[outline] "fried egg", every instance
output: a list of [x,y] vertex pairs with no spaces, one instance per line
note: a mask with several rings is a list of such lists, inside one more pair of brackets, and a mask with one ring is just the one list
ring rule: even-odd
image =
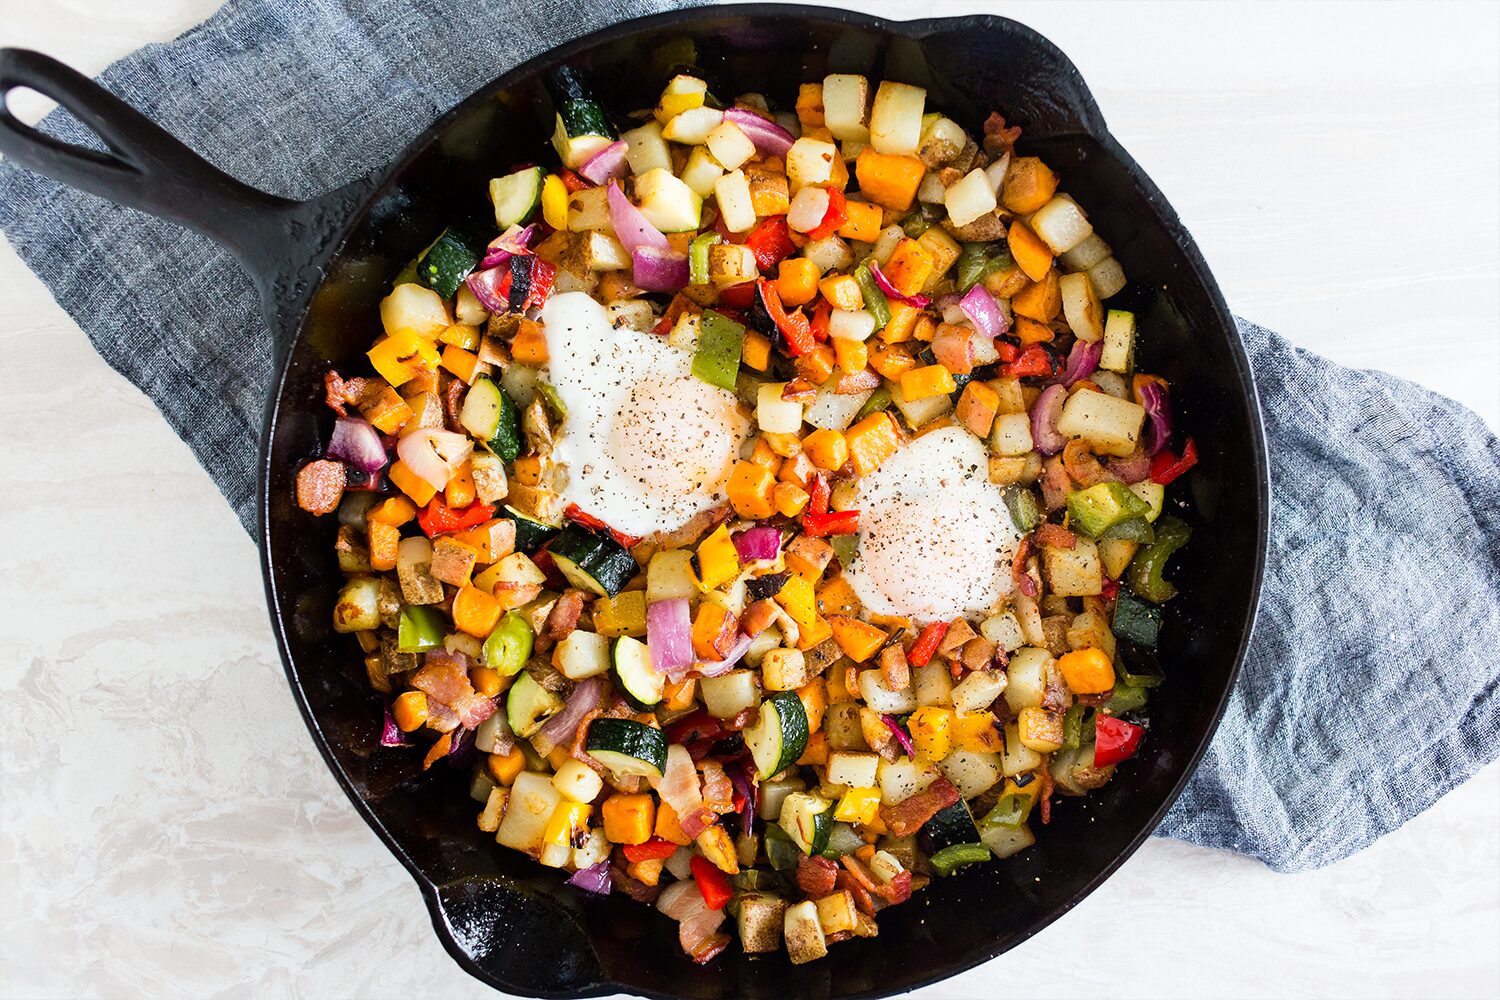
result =
[[858,551],[848,575],[850,586],[867,609],[880,614],[909,616],[922,621],[982,616],[1011,592],[1011,562],[1020,538],[999,488],[988,480],[988,455],[984,442],[960,427],[945,427],[918,437],[858,484],[855,506],[860,510]]
[[657,336],[612,325],[604,307],[586,293],[574,292],[550,297],[541,313],[549,357],[548,380],[568,412],[552,455],[558,466],[557,487],[562,497],[621,532],[641,536],[677,528],[695,514],[725,500],[727,483],[750,424],[734,393],[703,382],[691,374],[691,356]]

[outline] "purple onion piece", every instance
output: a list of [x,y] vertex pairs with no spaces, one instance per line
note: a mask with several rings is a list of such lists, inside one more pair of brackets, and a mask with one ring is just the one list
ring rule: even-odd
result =
[[375,473],[384,468],[389,459],[379,431],[367,421],[352,417],[338,417],[326,451],[327,457],[347,462],[366,473]]
[[750,636],[740,635],[725,657],[718,661],[700,661],[695,663],[695,669],[701,677],[716,677],[728,673],[746,654],[753,640]]
[[598,707],[603,690],[603,681],[598,677],[590,677],[577,683],[560,712],[550,718],[533,737],[533,745],[544,757],[557,747],[565,745],[573,739],[583,718],[590,710]]
[[386,747],[401,747],[413,745],[412,741],[401,730],[395,720],[389,703],[384,707],[384,714],[380,744]]
[[1068,440],[1057,430],[1057,421],[1067,397],[1067,390],[1061,385],[1054,384],[1044,389],[1032,407],[1030,417],[1033,445],[1039,453],[1050,456],[1062,451]]
[[732,540],[741,561],[746,562],[765,560],[775,560],[780,550],[781,533],[778,528],[770,526],[759,526],[734,533]]
[[594,185],[602,185],[613,179],[623,177],[626,171],[628,143],[622,139],[603,148],[580,167],[578,173]]
[[672,250],[649,246],[639,246],[632,252],[633,284],[646,291],[657,292],[676,292],[687,286],[690,279],[689,261],[687,255]]
[[910,758],[915,758],[914,746],[910,736],[895,718],[887,714],[882,714],[881,719],[902,747],[905,754]]
[[679,675],[694,663],[691,641],[691,621],[688,601],[684,597],[652,603],[647,609],[648,642],[653,668],[659,673],[671,676],[675,670]]
[[611,220],[616,236],[626,250],[632,253],[639,247],[648,246],[664,250],[671,248],[666,237],[649,222],[624,194],[617,183],[610,181],[607,190],[607,200]]
[[759,154],[784,157],[795,141],[791,133],[777,123],[768,120],[748,109],[735,107],[725,110],[724,119],[733,123],[753,142]]
[[466,277],[465,282],[467,286],[486,310],[495,314],[503,314],[509,310],[508,298],[499,294],[498,289],[505,276],[509,274],[509,266],[496,266],[475,272]]
[[878,286],[888,299],[900,301],[918,308],[926,308],[931,302],[930,297],[922,295],[906,295],[898,291],[881,270],[878,263],[872,259],[869,265],[871,274]]
[[991,294],[981,284],[977,284],[959,300],[960,308],[977,330],[985,336],[993,339],[1009,332],[1009,322]]
[[1172,434],[1172,427],[1169,396],[1166,388],[1156,381],[1143,382],[1139,392],[1148,420],[1144,436],[1144,442],[1147,455],[1154,456],[1169,444]]
[[1068,388],[1078,381],[1091,375],[1097,370],[1102,354],[1103,345],[1101,341],[1090,342],[1078,338],[1070,350],[1063,373],[1057,377],[1058,384]]
[[567,884],[595,894],[608,895],[612,890],[612,880],[609,861],[606,859],[588,867],[580,869],[567,880]]

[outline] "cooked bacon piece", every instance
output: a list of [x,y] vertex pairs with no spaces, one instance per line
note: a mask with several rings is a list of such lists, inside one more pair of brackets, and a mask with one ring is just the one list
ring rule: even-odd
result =
[[736,732],[741,731],[753,724],[760,716],[757,708],[746,708],[731,718],[721,721],[725,732]]
[[335,370],[330,370],[325,375],[325,403],[339,416],[347,416],[346,405],[349,401],[345,397],[345,383]]
[[721,763],[715,760],[704,760],[700,765],[702,776],[704,804],[716,813],[722,815],[734,811],[733,799],[734,793],[733,783],[726,773]]
[[1050,824],[1051,800],[1054,788],[1054,782],[1049,767],[1045,766],[1038,769],[1041,786],[1039,797],[1042,821],[1044,825]]
[[777,617],[777,606],[772,599],[768,598],[753,602],[749,605],[741,616],[739,622],[740,629],[745,634],[752,637],[757,636],[773,623]]
[[438,651],[428,654],[425,664],[410,676],[409,683],[429,696],[429,702],[436,702],[446,706],[456,715],[458,722],[466,728],[474,728],[494,714],[496,709],[495,700],[478,695],[469,682],[467,657]]
[[568,589],[557,600],[549,613],[544,626],[544,633],[554,641],[563,639],[577,628],[577,624],[585,605],[586,595],[582,590]]
[[857,877],[847,870],[838,872],[836,883],[837,889],[849,892],[855,903],[856,908],[862,913],[872,918],[882,906],[883,902],[873,895],[862,883]]
[[342,463],[324,459],[308,462],[296,475],[296,496],[299,507],[312,514],[321,515],[336,511],[341,501],[346,484],[346,469]]
[[893,834],[898,837],[906,836],[914,833],[938,812],[960,800],[960,793],[945,777],[939,777],[926,789],[894,805],[881,807],[879,812],[882,819]]
[[1070,550],[1076,547],[1077,537],[1074,533],[1058,524],[1045,521],[1036,528],[1034,535],[1037,545],[1045,547]]
[[699,775],[686,748],[673,743],[668,749],[667,769],[655,787],[661,800],[671,806],[678,815],[680,825],[687,836],[695,838],[717,820],[717,814],[705,806],[702,797]]
[[1027,561],[1030,555],[1031,546],[1030,537],[1023,537],[1018,545],[1013,559],[1012,568],[1013,581],[1016,590],[1026,597],[1035,598],[1038,593],[1037,582],[1027,570]]
[[1039,482],[1045,507],[1048,512],[1058,511],[1065,507],[1067,496],[1074,486],[1064,467],[1060,456],[1054,456],[1043,462],[1043,473]]
[[983,146],[986,152],[997,155],[1006,153],[1012,150],[1022,131],[1020,126],[1007,127],[1005,118],[997,112],[992,112],[983,124],[984,137]]
[[882,379],[878,374],[869,369],[858,372],[841,374],[834,384],[832,393],[842,395],[851,395],[880,387]]
[[443,395],[447,424],[450,429],[460,427],[460,417],[463,399],[467,389],[467,384],[456,378],[451,378],[448,383]]
[[827,895],[833,891],[839,874],[837,866],[832,860],[819,856],[801,856],[798,861],[798,865],[795,875],[796,884],[810,898],[816,899]]

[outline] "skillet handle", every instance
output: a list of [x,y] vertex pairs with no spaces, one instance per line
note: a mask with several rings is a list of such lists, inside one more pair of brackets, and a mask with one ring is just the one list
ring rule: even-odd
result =
[[[61,183],[195,230],[229,249],[255,280],[269,303],[290,243],[299,242],[287,233],[299,204],[255,189],[223,173],[135,109],[88,78],[49,56],[26,49],[0,48],[0,153],[10,160]],[[74,145],[37,131],[16,118],[6,103],[10,91],[27,87],[56,101],[107,144],[109,153]]]

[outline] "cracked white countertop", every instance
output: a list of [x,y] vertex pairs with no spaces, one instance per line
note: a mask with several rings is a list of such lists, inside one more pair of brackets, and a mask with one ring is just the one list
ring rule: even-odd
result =
[[[415,886],[354,813],[313,750],[285,684],[268,625],[254,549],[209,480],[144,397],[108,368],[9,247],[0,244],[0,609],[0,998],[91,997],[481,998],[492,995],[451,962],[435,940]],[[1233,309],[1343,363],[1395,372],[1460,400],[1500,426],[1500,6],[986,3],[979,0],[873,0],[859,6],[906,18],[990,9],[1032,24],[1078,62],[1115,133],[1165,191],[1199,241]],[[1362,854],[1318,872],[1283,877],[1246,858],[1154,839],[1076,910],[998,961],[919,992],[923,1000],[980,996],[1325,997],[1500,996],[1500,768],[1495,766]],[[41,48],[90,73],[141,44],[172,37],[215,10],[216,0],[0,0],[0,44]]]

